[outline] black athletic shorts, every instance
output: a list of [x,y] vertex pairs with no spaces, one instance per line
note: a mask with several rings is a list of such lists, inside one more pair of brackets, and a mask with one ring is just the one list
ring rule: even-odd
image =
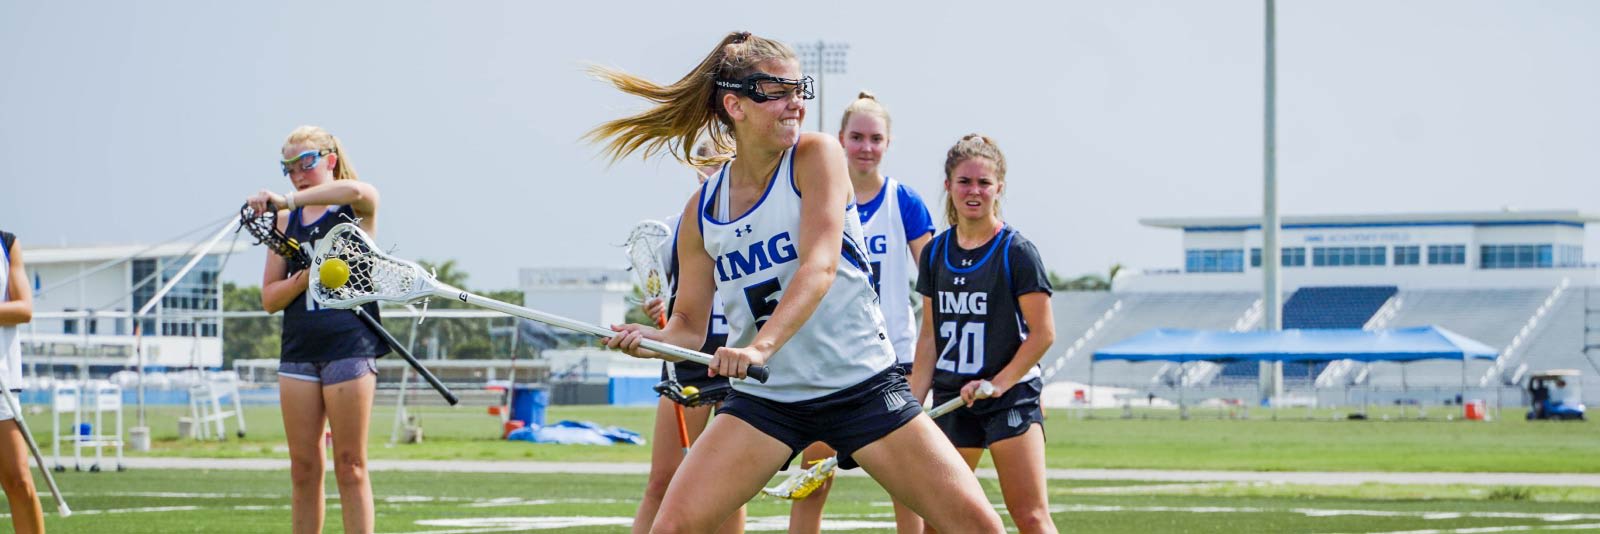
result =
[[840,469],[852,469],[858,466],[851,456],[857,450],[876,441],[911,421],[922,411],[922,407],[912,395],[908,384],[896,365],[860,383],[816,399],[792,403],[777,402],[734,391],[727,397],[719,411],[719,415],[729,415],[740,419],[789,446],[792,451],[783,468],[787,470],[791,461],[812,443],[821,441],[836,450]]
[[[993,443],[1024,434],[1034,424],[1039,424],[1043,430],[1044,414],[1039,401],[1043,382],[1037,378],[1016,385],[999,398],[978,400],[971,408],[962,408],[938,418],[934,421],[957,448],[988,448]],[[959,390],[934,390],[934,406],[959,396]]]

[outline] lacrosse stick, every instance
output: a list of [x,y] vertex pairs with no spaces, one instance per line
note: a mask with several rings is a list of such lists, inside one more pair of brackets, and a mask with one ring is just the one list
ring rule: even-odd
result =
[[[836,455],[816,462],[809,468],[793,475],[775,487],[761,490],[767,495],[788,500],[801,500],[806,498],[834,475],[839,461]],[[938,418],[964,406],[964,401],[959,396],[925,412],[931,418]],[[994,386],[989,381],[983,381],[975,395],[978,400],[993,396]]]
[[[381,251],[358,226],[342,222],[320,239],[312,256],[312,267],[319,275],[312,278],[311,293],[324,307],[349,308],[369,302],[412,302],[432,297],[451,298],[476,306],[603,338],[609,338],[618,334],[610,329],[487,298],[440,282],[414,262],[395,258]],[[644,348],[672,357],[709,365],[713,361],[710,355],[647,339],[640,344]],[[763,383],[769,377],[766,366],[752,365],[747,370],[747,376]]]
[[[665,302],[666,295],[664,263],[660,256],[660,250],[670,242],[670,230],[662,221],[644,220],[634,226],[624,247],[633,275],[647,302],[653,299],[660,299]],[[684,454],[688,454],[690,443],[683,404],[673,401],[680,445]],[[667,380],[654,387],[658,394],[667,395],[670,390],[682,395],[683,389],[678,383],[674,365],[668,361],[665,365]],[[652,318],[658,328],[665,328],[666,318],[664,312]]]
[[[62,517],[72,516],[72,512],[57,485],[49,468],[45,466],[45,461],[25,420],[19,403],[3,380],[0,380],[0,391],[3,395],[7,407],[12,409],[13,415],[26,443],[36,462],[58,507],[58,514]],[[1,370],[0,374],[5,374]]]
[[[250,233],[257,241],[285,259],[290,273],[308,268],[311,263],[305,249],[294,239],[286,236],[276,228],[277,211],[270,207],[261,214],[251,213],[248,204],[241,208],[240,220],[242,229]],[[403,345],[374,318],[359,306],[351,310],[393,350],[397,353],[421,376],[453,406],[458,403],[459,399],[411,354],[410,350]]]

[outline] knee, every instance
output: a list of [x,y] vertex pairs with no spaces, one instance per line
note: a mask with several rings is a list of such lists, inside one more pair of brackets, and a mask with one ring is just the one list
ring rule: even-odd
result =
[[324,475],[324,465],[320,456],[313,456],[309,458],[297,457],[291,457],[291,466],[290,471],[292,483],[296,486],[321,486]]
[[1024,512],[1019,510],[1010,515],[1019,533],[1044,533],[1055,532],[1053,521],[1050,516],[1047,509],[1035,509]]
[[655,473],[653,472],[647,481],[645,492],[645,499],[658,502],[662,501],[670,483],[673,473],[669,472],[661,473]]
[[335,453],[335,473],[338,480],[342,483],[347,483],[364,481],[367,475],[366,456],[358,451],[347,451]]
[[31,476],[8,476],[0,477],[0,486],[7,495],[17,496],[32,497],[36,495],[31,475],[28,471],[23,471]]

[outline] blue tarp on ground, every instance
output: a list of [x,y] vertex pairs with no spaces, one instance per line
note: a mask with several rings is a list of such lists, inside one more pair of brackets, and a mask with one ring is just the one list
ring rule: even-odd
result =
[[510,432],[505,439],[545,443],[603,445],[625,444],[642,445],[646,442],[638,433],[620,427],[599,425],[593,422],[564,420],[547,426],[536,426],[521,428]]
[[1241,361],[1327,361],[1347,359],[1361,361],[1411,361],[1433,359],[1494,359],[1498,351],[1480,342],[1436,326],[1368,331],[1357,329],[1293,329],[1274,332],[1265,331],[1239,332],[1174,329],[1154,329],[1100,349],[1093,354],[1093,360],[1161,361],[1185,362],[1194,361],[1226,362]]

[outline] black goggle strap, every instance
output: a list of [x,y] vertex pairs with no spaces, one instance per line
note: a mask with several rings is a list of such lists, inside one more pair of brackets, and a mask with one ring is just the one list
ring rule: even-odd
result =
[[760,74],[746,77],[743,81],[720,78],[714,80],[715,85],[720,88],[738,92],[758,102],[763,102],[780,98],[762,92],[759,87],[760,82],[774,82],[795,87],[800,93],[803,99],[809,100],[814,98],[813,78],[807,76],[799,80],[782,78]]

